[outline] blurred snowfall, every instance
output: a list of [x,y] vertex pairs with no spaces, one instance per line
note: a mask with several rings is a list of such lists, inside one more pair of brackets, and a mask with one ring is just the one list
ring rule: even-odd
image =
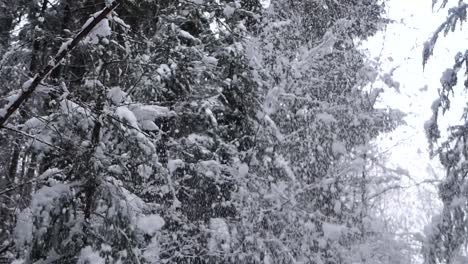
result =
[[[430,0],[390,0],[387,5],[387,17],[394,21],[382,32],[364,44],[364,48],[368,50],[370,56],[378,60],[383,71],[381,80],[373,84],[374,88],[382,87],[384,81],[394,87],[386,88],[379,106],[396,108],[406,113],[406,125],[400,127],[392,133],[383,136],[378,142],[380,149],[388,154],[388,166],[392,168],[407,172],[403,177],[403,183],[404,187],[389,195],[384,206],[389,209],[387,217],[397,226],[402,236],[409,235],[414,238],[413,233],[423,232],[424,227],[439,208],[436,185],[426,182],[442,178],[444,173],[437,159],[430,159],[424,129],[424,124],[429,118],[431,114],[430,108],[432,103],[438,96],[439,81],[443,71],[453,65],[455,54],[459,51],[464,51],[463,46],[468,43],[468,36],[463,33],[463,28],[451,33],[445,38],[441,37],[438,41],[433,56],[423,70],[422,63],[422,46],[432,33],[444,20],[447,14],[447,9],[439,10],[437,6],[432,10]],[[456,90],[452,105],[453,109],[441,119],[441,131],[444,135],[448,123],[453,124],[459,123],[462,109],[466,106],[466,94],[461,88]],[[456,5],[458,1],[453,0],[448,3],[448,7]]]

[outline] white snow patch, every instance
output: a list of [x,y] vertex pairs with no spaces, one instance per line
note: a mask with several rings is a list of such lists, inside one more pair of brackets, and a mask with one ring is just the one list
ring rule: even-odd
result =
[[194,41],[198,40],[188,32],[184,30],[180,30],[178,35],[183,38]]
[[202,62],[205,62],[203,63],[211,65],[216,66],[218,63],[218,59],[217,59],[214,57],[209,56],[205,56],[204,58],[203,56]]
[[265,114],[263,118],[272,130],[275,135],[275,136],[280,142],[284,140],[284,137],[274,121],[273,121],[269,115]]
[[289,164],[289,162],[285,160],[283,156],[278,154],[275,154],[275,163],[276,167],[281,168],[285,171],[287,176],[294,182],[296,182],[296,178],[294,173],[292,169]]
[[[99,37],[106,37],[110,36],[112,32],[109,24],[109,20],[106,18],[99,22],[91,31],[84,40],[83,42],[85,43],[98,44],[99,40]],[[98,12],[88,19],[86,23],[83,25],[82,30],[88,26],[95,18],[100,12]]]
[[174,160],[169,160],[167,165],[168,169],[171,174],[175,172],[178,168],[183,168],[185,165],[184,161],[183,161],[179,159],[172,159]]
[[111,100],[113,104],[118,105],[123,102],[125,98],[127,95],[127,93],[123,92],[120,87],[114,87],[110,89],[107,95],[107,98]]
[[199,166],[199,170],[206,176],[209,177],[213,177],[217,176],[221,174],[221,170],[222,166],[218,161],[214,160],[208,160],[204,161],[200,161],[197,165]]
[[141,120],[140,123],[140,125],[143,130],[152,131],[156,131],[160,130],[158,126],[157,126],[155,122],[148,120]]
[[120,187],[121,194],[125,197],[124,198],[120,203],[121,208],[122,207],[123,211],[126,211],[134,213],[141,213],[146,207],[146,203],[140,198],[126,189],[122,187]]
[[148,179],[153,173],[154,172],[152,167],[144,164],[142,164],[138,166],[138,171],[139,175],[146,179]]
[[69,100],[66,100],[61,101],[60,104],[62,112],[67,114],[72,113],[79,113],[85,115],[86,115],[86,109]]
[[158,241],[156,237],[153,237],[151,240],[150,244],[147,246],[143,253],[143,257],[146,261],[145,263],[155,264],[159,264],[160,262],[160,246]]
[[137,120],[152,120],[160,118],[168,117],[172,117],[176,115],[175,112],[166,107],[155,105],[131,105],[130,108]]
[[339,201],[335,201],[334,208],[334,212],[337,214],[341,214],[342,206],[341,202]]
[[162,78],[167,79],[172,75],[172,71],[171,70],[167,64],[161,64],[156,71]]
[[101,81],[94,79],[86,79],[84,83],[83,87],[88,88],[101,87],[105,86],[101,83]]
[[53,176],[62,172],[60,169],[56,168],[52,168],[48,169],[39,176],[38,178],[42,180],[46,180]]
[[[22,88],[24,90],[30,89],[29,88],[33,82],[34,80],[34,78],[32,78],[27,81],[23,83]],[[19,95],[15,95],[18,96],[13,100],[16,100]]]
[[215,127],[219,126],[218,125],[218,123],[216,119],[216,118],[211,110],[207,106],[205,109],[205,113],[210,119],[211,124]]
[[224,219],[220,218],[211,218],[209,224],[211,235],[210,239],[208,243],[208,247],[210,252],[214,252],[218,250],[227,251],[230,249],[231,236],[229,230],[228,226]]
[[131,28],[130,25],[126,24],[122,19],[114,15],[112,18],[113,21],[118,24],[127,29],[130,29]]
[[121,106],[117,108],[115,113],[119,118],[120,120],[125,121],[131,126],[134,128],[139,129],[138,123],[135,114],[131,111],[125,106]]
[[97,264],[106,264],[105,259],[100,256],[99,252],[94,251],[91,246],[87,246],[80,251],[80,255],[77,263],[80,264],[90,264],[88,263]]
[[203,135],[195,134],[190,134],[187,138],[188,142],[191,144],[193,144],[205,146],[210,146],[214,144],[214,142],[212,138]]
[[239,166],[238,171],[240,177],[244,177],[247,176],[247,175],[249,171],[249,166],[247,164],[243,163]]
[[29,244],[32,240],[33,234],[32,235],[33,229],[33,222],[31,209],[27,208],[23,210],[22,210],[18,216],[17,217],[17,223],[14,229],[13,235],[14,235],[16,247],[20,248],[25,246]]
[[335,241],[339,239],[343,233],[344,229],[344,227],[343,226],[330,223],[323,223],[322,227],[324,235],[324,237],[330,240]]
[[165,221],[160,216],[156,214],[151,214],[153,215],[146,215],[140,216],[138,220],[137,221],[137,225],[138,229],[145,233],[149,235],[153,235],[165,225]]
[[108,172],[120,175],[124,174],[123,173],[123,172],[120,165],[112,165],[107,168],[107,170]]
[[330,124],[336,122],[336,119],[331,115],[327,113],[320,113],[316,115],[317,120],[322,122],[326,124]]
[[39,213],[44,213],[43,207],[48,207],[52,206],[54,200],[70,192],[70,186],[65,184],[55,184],[57,185],[43,187],[36,192],[32,197],[32,203],[31,207],[34,214]]
[[46,228],[50,225],[50,212],[55,209],[57,205],[56,201],[63,197],[70,195],[72,185],[64,184],[59,183],[52,186],[45,186],[37,191],[32,195],[31,210],[32,215],[38,219],[40,219],[40,222],[35,223],[37,229],[39,233],[39,236],[46,232]]
[[346,154],[347,152],[345,144],[343,142],[335,141],[332,145],[332,151],[335,155],[342,154]]
[[457,197],[453,199],[450,205],[450,207],[454,208],[457,207],[462,207],[466,205],[467,201],[468,200],[464,197]]
[[271,0],[260,0],[260,2],[263,8],[265,8],[265,9],[269,7],[271,3]]
[[224,16],[227,16],[225,17],[229,18],[235,13],[236,9],[233,7],[229,5],[228,5],[224,8],[223,12]]
[[59,54],[67,50],[70,44],[72,43],[73,39],[69,38],[69,39],[61,44],[61,46],[58,51],[57,54]]
[[46,125],[43,121],[35,117],[32,118],[28,120],[24,123],[24,129],[28,131],[35,130],[42,130]]

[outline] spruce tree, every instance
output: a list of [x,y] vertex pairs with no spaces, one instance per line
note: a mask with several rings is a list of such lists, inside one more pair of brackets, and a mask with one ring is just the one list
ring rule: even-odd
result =
[[[201,0],[113,0],[64,0],[21,1],[0,12],[22,14],[22,21],[3,21],[20,32],[1,39],[6,50],[0,66],[0,76],[6,88],[2,90],[1,115],[32,84],[35,76],[54,62],[50,59],[66,50],[67,54],[40,83],[31,97],[20,106],[1,128],[0,171],[8,187],[0,191],[5,218],[0,239],[5,237],[5,251],[13,258],[30,263],[346,263],[357,260],[357,245],[368,239],[381,240],[376,230],[366,227],[370,181],[367,177],[368,161],[372,159],[370,141],[380,133],[393,129],[401,118],[396,112],[375,108],[376,93],[364,90],[369,81],[368,63],[356,47],[355,38],[365,39],[375,33],[385,21],[381,18],[383,6],[374,0],[326,1],[320,5],[313,1],[275,1],[266,9],[256,0],[229,1]],[[106,9],[118,6],[77,43],[74,39]],[[386,255],[380,251],[369,263]],[[398,263],[395,257],[389,263]]]

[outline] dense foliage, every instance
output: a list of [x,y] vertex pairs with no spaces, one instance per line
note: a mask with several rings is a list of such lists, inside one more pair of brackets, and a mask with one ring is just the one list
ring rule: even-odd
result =
[[[386,182],[372,174],[370,169],[375,153],[372,142],[379,134],[394,129],[402,119],[398,112],[374,107],[379,93],[367,87],[377,74],[369,66],[369,62],[356,46],[356,40],[373,36],[386,21],[382,18],[383,6],[378,0],[314,1],[277,0],[268,5],[254,0],[141,0],[121,0],[114,12],[99,23],[94,29],[39,86],[36,92],[0,130],[0,242],[0,255],[26,263],[396,263],[408,263],[402,246],[378,224],[372,212],[372,198]],[[50,59],[69,45],[73,37],[113,1],[87,0],[30,1],[0,2],[0,44],[1,114],[31,83],[31,78],[50,63]]]
[[[431,224],[426,229],[426,239],[423,249],[424,263],[430,264],[445,263],[465,263],[468,259],[466,255],[466,247],[468,243],[467,215],[468,211],[467,196],[468,192],[466,176],[468,161],[466,124],[468,111],[465,106],[460,125],[451,124],[445,138],[439,129],[439,123],[445,113],[451,109],[451,99],[457,86],[459,72],[465,67],[466,74],[467,57],[468,52],[458,52],[454,58],[455,62],[452,67],[445,70],[440,79],[441,87],[439,91],[439,97],[432,104],[433,117],[425,123],[426,134],[431,147],[432,155],[438,157],[446,172],[445,176],[439,186],[439,197],[444,205],[440,214],[434,217]],[[456,30],[458,23],[462,24],[466,19],[468,5],[459,0],[458,5],[449,9],[447,19],[437,29],[429,40],[425,43],[423,53],[423,66],[427,63],[434,50],[439,35],[443,33],[445,35]],[[445,7],[449,1],[442,1],[441,8]],[[464,82],[465,90],[468,86],[468,81]],[[433,8],[438,2],[433,1]]]

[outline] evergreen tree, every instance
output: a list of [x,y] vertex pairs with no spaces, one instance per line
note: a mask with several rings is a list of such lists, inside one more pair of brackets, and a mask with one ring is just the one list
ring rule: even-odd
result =
[[[250,72],[245,62],[241,40],[245,30],[244,21],[254,19],[252,13],[239,3],[147,1],[140,4],[125,0],[117,10],[128,23],[114,15],[100,23],[66,61],[52,73],[46,98],[36,98],[45,103],[33,111],[39,116],[13,120],[20,129],[38,139],[21,143],[25,146],[32,144],[27,154],[28,164],[20,167],[29,172],[27,180],[34,180],[35,189],[31,199],[19,215],[14,237],[17,255],[33,262],[40,260],[71,263],[95,256],[109,261],[154,262],[160,258],[179,263],[209,260],[206,250],[207,225],[212,217],[234,217],[235,210],[228,200],[235,183],[234,173],[239,159],[237,151],[249,147],[250,115],[255,114],[254,97],[255,85],[250,85]],[[66,48],[72,31],[87,22],[86,13],[92,14],[104,7],[104,2],[84,1],[29,2],[28,24],[23,25],[24,30],[33,29],[46,37],[32,36],[30,71],[34,74],[59,47]],[[153,236],[165,221],[165,228],[160,235],[162,243]],[[34,100],[29,100],[27,107],[33,107]],[[32,192],[29,183],[25,195]],[[32,33],[26,32],[24,42]],[[217,28],[216,35],[212,27],[215,23]],[[249,8],[257,7],[250,2]]]
[[[440,80],[441,84],[439,91],[439,97],[432,104],[433,117],[425,123],[426,134],[431,148],[431,156],[437,156],[446,171],[445,177],[438,187],[439,191],[439,196],[443,204],[440,214],[434,217],[426,232],[426,240],[423,246],[424,263],[430,264],[445,263],[463,263],[467,262],[466,249],[468,238],[466,217],[468,210],[466,198],[468,193],[466,177],[468,156],[466,140],[467,136],[466,130],[467,112],[466,107],[463,112],[461,125],[451,125],[448,129],[447,138],[442,141],[442,136],[438,126],[439,121],[445,113],[451,109],[451,97],[457,87],[459,71],[467,65],[467,52],[458,52],[455,57],[454,66],[444,71]],[[447,19],[437,29],[429,40],[425,43],[423,53],[423,65],[426,65],[433,51],[440,33],[447,34],[456,30],[457,24],[466,21],[467,4],[460,0],[458,5],[449,9]],[[445,7],[448,1],[442,1],[441,8]],[[433,1],[433,8],[438,2]],[[466,89],[468,81],[464,81]]]
[[[367,173],[372,155],[371,139],[396,126],[401,117],[395,111],[375,109],[376,92],[364,90],[370,80],[368,63],[355,45],[355,38],[365,39],[375,33],[385,21],[381,17],[383,6],[374,0],[326,1],[320,5],[315,1],[275,1],[266,9],[257,0],[171,0],[119,1],[89,0],[17,1],[1,10],[4,14],[20,14],[23,22],[2,20],[8,29],[19,28],[19,34],[8,34],[0,39],[5,51],[0,67],[0,77],[3,83],[1,116],[33,83],[41,69],[53,66],[48,78],[41,79],[34,94],[0,128],[0,172],[7,188],[0,191],[2,207],[0,239],[5,238],[3,252],[26,263],[346,263],[362,258],[356,251],[364,241],[392,240],[367,227],[369,194],[372,188]],[[114,7],[118,7],[102,19],[77,46],[74,40],[110,6]],[[65,51],[69,54],[56,64],[50,58]],[[388,256],[380,252],[366,260],[371,263]],[[386,263],[398,263],[400,257],[392,257]]]
[[[249,40],[251,65],[264,94],[261,112],[257,115],[260,127],[254,151],[250,155],[245,184],[238,195],[245,209],[241,211],[244,220],[234,229],[237,236],[235,243],[239,248],[238,262],[254,263],[350,263],[357,255],[358,244],[379,237],[369,226],[368,195],[371,180],[366,178],[369,162],[373,157],[370,141],[382,132],[390,130],[398,124],[401,116],[398,112],[374,109],[376,91],[366,92],[365,87],[370,81],[369,66],[354,44],[354,37],[365,38],[375,32],[384,21],[380,17],[381,7],[377,1],[342,1],[338,4],[329,0],[320,4],[313,1],[274,1],[264,15],[257,36]],[[385,259],[386,250],[382,250],[365,260],[357,258],[360,263],[378,263],[379,259]],[[387,263],[403,263],[401,255],[391,256]],[[312,16],[306,14],[322,14]]]

